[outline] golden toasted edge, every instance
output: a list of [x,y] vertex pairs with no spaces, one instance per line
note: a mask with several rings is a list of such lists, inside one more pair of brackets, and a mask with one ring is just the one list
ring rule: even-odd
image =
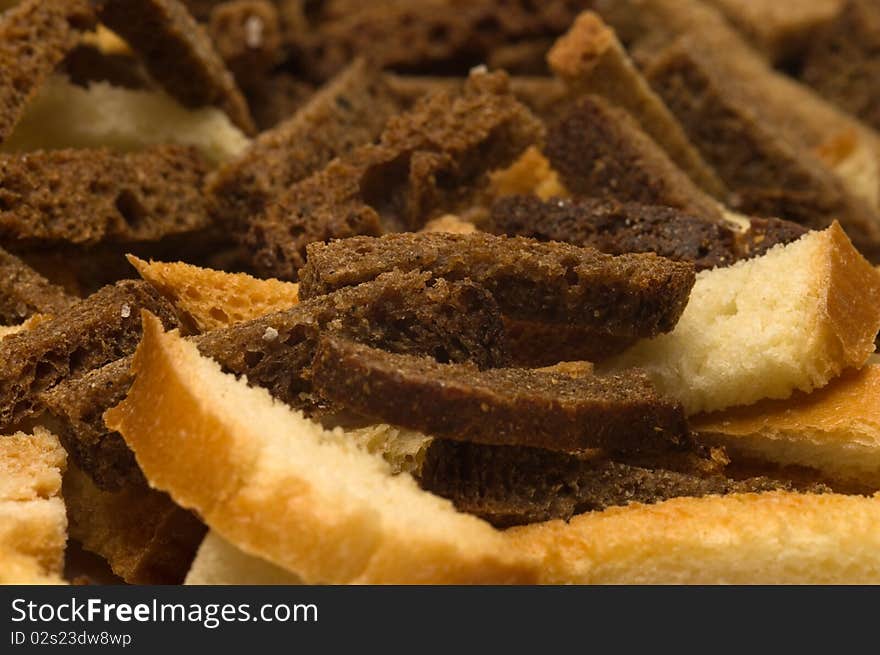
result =
[[188,324],[201,333],[260,317],[269,313],[290,308],[298,303],[298,284],[280,281],[276,279],[259,279],[243,273],[230,273],[179,262],[147,262],[132,255],[127,255],[128,260],[143,279],[153,286],[172,303]]
[[636,505],[577,516],[568,523],[557,521],[511,529],[506,535],[512,550],[528,552],[542,560],[541,583],[554,584],[711,584],[824,583],[863,584],[880,582],[880,497],[774,492],[762,494],[739,494],[698,498],[678,498],[654,505]]

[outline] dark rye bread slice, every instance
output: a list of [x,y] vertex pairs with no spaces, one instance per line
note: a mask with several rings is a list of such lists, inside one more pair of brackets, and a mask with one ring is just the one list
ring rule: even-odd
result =
[[77,300],[68,294],[60,287],[51,283],[20,259],[0,248],[0,325],[16,325],[35,314],[57,315],[62,313]]
[[[322,415],[327,403],[312,392],[309,371],[320,334],[329,331],[394,352],[428,355],[442,361],[471,361],[482,368],[506,364],[501,321],[496,305],[484,290],[470,283],[448,283],[441,281],[428,287],[428,275],[391,273],[363,285],[302,303],[290,309],[194,338],[202,354],[218,361],[226,372],[247,376],[249,383],[267,388],[274,397],[314,416]],[[56,429],[77,464],[93,478],[99,487],[112,490],[141,475],[121,437],[104,426],[103,413],[123,399],[132,381],[130,356],[79,378],[65,382],[44,393],[42,399],[57,421]]]
[[267,388],[274,397],[312,415],[321,415],[327,402],[312,390],[310,367],[320,336],[328,332],[395,353],[424,356],[443,362],[472,363],[477,370],[506,364],[501,317],[496,304],[485,290],[470,282],[431,281],[428,274],[391,272],[367,283],[331,294],[302,301],[291,309],[203,335],[197,342],[201,353],[218,361],[226,372],[246,375],[251,383]]
[[708,220],[720,220],[722,216],[719,204],[696,185],[640,127],[626,111],[611,104],[602,97],[591,95],[577,100],[562,117],[549,128],[544,151],[566,188],[574,195],[594,197],[673,207]]
[[609,336],[644,338],[672,330],[684,309],[695,277],[692,265],[672,261],[649,254],[631,254],[612,257],[591,248],[582,248],[561,243],[545,243],[519,237],[503,237],[486,234],[409,233],[388,235],[378,238],[360,237],[309,246],[307,264],[300,272],[300,299],[310,298],[371,279],[384,272],[397,269],[430,271],[434,277],[452,280],[469,278],[491,292],[504,315],[511,318],[592,328]]
[[321,395],[358,414],[441,438],[495,445],[521,445],[564,451],[600,448],[615,452],[655,453],[681,448],[691,444],[682,406],[659,395],[644,374],[634,369],[607,376],[521,368],[495,368],[481,371],[472,364],[441,364],[430,358],[396,354],[330,336],[322,337],[312,365],[312,383]]
[[798,222],[810,228],[823,229],[838,219],[853,241],[864,253],[876,255],[880,249],[880,216],[866,201],[851,194],[840,179],[805,145],[789,139],[761,114],[742,85],[747,82],[726,71],[727,64],[715,53],[684,38],[654,58],[645,75],[679,119],[690,137],[732,190],[731,202],[741,211],[758,215],[772,215]]
[[294,115],[274,128],[261,134],[241,157],[224,166],[210,181],[209,191],[220,219],[227,224],[236,225],[261,212],[269,201],[284,194],[293,185],[324,167],[334,158],[347,153],[358,146],[378,139],[389,118],[400,110],[400,106],[378,73],[361,59],[352,64],[316,94]]
[[212,9],[208,26],[208,33],[216,50],[234,76],[240,88],[245,90],[265,76],[285,58],[283,31],[277,8],[274,3],[267,0],[234,0],[217,5]]
[[291,117],[309,101],[315,92],[315,87],[284,70],[277,70],[261,78],[244,90],[259,132],[264,132],[273,129]]
[[[499,528],[557,519],[567,520],[576,514],[634,503],[654,503],[682,496],[696,497],[714,494],[751,493],[794,488],[792,483],[765,477],[734,480],[719,472],[707,473],[698,469],[674,470],[618,461],[602,456],[584,457],[534,448],[511,446],[492,446],[436,439],[428,447],[418,480],[421,488],[451,500],[458,510],[479,516]],[[817,486],[810,491],[824,490]]]
[[[324,14],[297,38],[294,46],[301,50],[301,67],[317,81],[330,77],[343,67],[353,55],[363,55],[385,68],[403,72],[426,74],[464,74],[472,67],[487,62],[498,49],[530,41],[552,38],[565,30],[581,8],[581,3],[568,0],[544,0],[540,2],[499,2],[495,0],[403,0],[372,0],[368,2],[338,4],[324,10]],[[541,66],[541,57],[533,49],[531,66]]]
[[142,481],[143,477],[132,453],[119,433],[108,430],[103,422],[103,413],[123,400],[129,391],[132,380],[131,370],[132,356],[129,355],[75,378],[61,382],[40,395],[40,401],[54,419],[50,425],[73,461],[92,478],[98,487],[111,491],[117,491],[127,484]]
[[880,5],[874,0],[848,0],[834,21],[824,29],[813,39],[804,62],[800,77],[824,97],[880,131],[880,90],[876,81],[880,78]]
[[545,241],[559,241],[581,246],[591,246],[603,252],[614,255],[628,253],[651,252],[673,260],[693,263],[696,271],[727,266],[741,259],[759,255],[777,243],[790,243],[806,233],[806,229],[798,224],[777,219],[752,219],[752,228],[741,233],[724,223],[710,222],[673,208],[602,200],[593,198],[541,200],[533,196],[508,196],[493,203],[489,224],[490,231],[496,234],[527,237]]
[[99,13],[100,20],[126,40],[141,57],[153,78],[184,105],[192,107],[215,106],[224,111],[233,123],[247,134],[254,134],[255,128],[247,104],[233,77],[214,48],[208,35],[179,0],[103,0]]
[[377,235],[383,232],[420,229],[430,217],[471,206],[488,184],[490,171],[510,165],[524,149],[541,139],[544,126],[510,94],[506,74],[472,73],[460,94],[436,93],[422,99],[410,111],[390,119],[378,144],[362,146],[347,156],[334,160],[324,169],[295,185],[252,220],[243,242],[252,250],[254,267],[265,275],[292,280],[305,261],[305,249],[309,243],[363,234]]
[[41,408],[39,394],[66,379],[78,376],[133,352],[139,341],[141,333],[141,310],[146,309],[157,315],[168,328],[177,326],[178,322],[171,305],[147,284],[139,281],[123,281],[105,288],[73,305],[69,310],[27,331],[11,335],[0,341],[0,430],[12,426]]
[[170,235],[194,232],[205,228],[209,223],[207,204],[202,192],[207,165],[195,148],[167,145],[152,147],[141,152],[117,153],[103,149],[40,151],[18,154],[0,155],[0,234],[6,243],[38,245],[62,242],[85,245],[107,242],[153,241]]
[[4,142],[12,132],[27,104],[47,78],[70,51],[79,43],[82,31],[92,26],[94,17],[89,0],[25,0],[18,5],[0,14],[0,143]]
[[116,87],[131,89],[153,89],[155,85],[140,61],[133,54],[125,52],[105,52],[95,45],[82,43],[68,53],[61,65],[60,71],[76,85],[87,87],[96,82],[106,82]]
[[635,337],[628,336],[624,337],[611,335],[600,329],[562,324],[512,318],[504,316],[504,333],[511,366],[529,368],[551,366],[561,362],[600,362],[624,351],[636,341]]

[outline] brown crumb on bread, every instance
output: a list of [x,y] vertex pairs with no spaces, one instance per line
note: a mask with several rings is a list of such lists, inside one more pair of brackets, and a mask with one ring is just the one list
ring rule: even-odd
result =
[[142,58],[151,75],[172,95],[187,107],[216,106],[223,110],[234,124],[247,134],[253,134],[255,129],[246,101],[236,85],[233,77],[215,50],[207,33],[193,18],[179,0],[105,0],[99,11],[100,20],[125,39]]
[[690,443],[682,407],[658,395],[645,375],[635,370],[609,376],[558,374],[535,369],[495,368],[481,371],[469,364],[441,364],[430,358],[390,353],[337,338],[326,337],[321,340],[312,368],[313,383],[322,395],[364,416],[438,437],[494,445],[524,445],[564,451],[599,448],[620,452],[654,452],[676,449]]
[[42,84],[69,52],[77,46],[83,30],[87,29],[95,22],[89,0],[28,0],[0,15],[0,144],[9,137],[28,103],[36,93]]
[[194,148],[168,145],[150,148],[141,152],[121,154],[105,150],[72,150],[42,151],[0,156],[0,233],[5,239],[26,245],[68,243],[89,245],[107,241],[152,241],[171,235],[197,231],[206,227],[209,221],[202,188],[207,165]]

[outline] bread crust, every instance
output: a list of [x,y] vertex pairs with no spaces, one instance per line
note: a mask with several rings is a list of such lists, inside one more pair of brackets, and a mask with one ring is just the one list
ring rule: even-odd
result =
[[653,505],[633,505],[575,517],[568,523],[556,521],[513,529],[506,533],[512,551],[531,553],[542,560],[540,583],[556,584],[764,584],[771,583],[854,584],[880,583],[880,498],[826,494],[821,495],[773,492],[762,494],[739,494],[699,498],[680,498]]
[[480,520],[456,512],[451,504],[418,489],[413,479],[389,476],[387,466],[271,400],[266,392],[221,374],[218,365],[199,356],[196,348],[173,333],[164,334],[158,321],[145,314],[146,332],[133,364],[137,377],[127,400],[105,414],[107,426],[122,433],[153,486],[168,491],[179,505],[197,510],[211,528],[243,550],[300,574],[306,582],[343,583],[530,583],[537,579],[533,558],[505,551],[502,535]]

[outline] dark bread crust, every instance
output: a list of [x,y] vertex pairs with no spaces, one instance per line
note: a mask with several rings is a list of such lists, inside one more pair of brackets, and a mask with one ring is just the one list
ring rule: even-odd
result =
[[733,230],[718,222],[709,221],[674,208],[591,198],[542,200],[533,196],[510,196],[495,201],[491,212],[490,231],[496,234],[534,238],[543,241],[559,241],[581,246],[590,246],[609,254],[652,252],[673,260],[693,263],[696,271],[732,264],[736,259],[736,241]]
[[717,203],[690,180],[625,110],[612,105],[602,97],[590,95],[579,99],[548,131],[545,153],[567,189],[575,195],[654,205],[669,206],[708,220],[721,220],[721,211]]
[[451,283],[440,281],[429,287],[426,274],[392,272],[362,285],[304,301],[290,309],[204,335],[198,340],[199,352],[218,361],[227,373],[246,374],[249,382],[267,388],[273,396],[311,415],[321,414],[328,403],[320,394],[314,393],[311,381],[311,364],[321,335],[328,332],[392,352],[430,357],[440,361],[471,362],[478,368],[501,366],[506,362],[501,318],[496,305],[486,291],[468,281]]
[[17,257],[0,248],[0,325],[16,325],[35,314],[45,314],[56,315],[62,313],[77,300],[65,292],[62,288],[51,283]]
[[82,31],[92,26],[94,17],[89,0],[25,0],[20,4],[0,14],[0,143],[4,142],[12,132],[27,104],[47,78],[70,51],[79,43]]
[[592,246],[603,252],[615,255],[627,253],[651,252],[673,260],[693,263],[696,271],[727,266],[737,261],[762,254],[774,245],[795,241],[808,231],[799,224],[778,219],[751,218],[751,228],[741,233],[726,224],[707,221],[672,208],[602,200],[591,198],[541,200],[532,196],[510,196],[497,200],[492,207],[489,228],[492,233],[533,238],[543,241],[560,241],[580,246]]
[[233,77],[214,48],[208,35],[179,0],[104,0],[99,13],[100,20],[126,40],[142,57],[152,76],[171,94],[187,107],[217,106],[229,116],[230,120],[247,134],[255,134],[255,128],[246,102]]
[[378,138],[387,121],[400,107],[378,73],[359,59],[317,93],[294,115],[271,130],[261,134],[241,157],[224,166],[210,182],[209,191],[216,206],[216,212],[224,223],[235,226],[244,224],[249,218],[262,212],[269,202],[285,193],[293,185],[324,167],[334,158],[348,153],[355,148]]
[[434,277],[452,280],[469,278],[491,292],[505,316],[510,318],[591,328],[614,338],[650,337],[672,329],[683,311],[695,278],[692,265],[667,260],[650,254],[633,254],[611,257],[591,248],[582,248],[561,243],[544,243],[519,237],[502,237],[485,234],[408,233],[387,235],[379,238],[359,237],[322,244],[314,243],[308,249],[308,263],[300,272],[300,298],[310,298],[374,278],[382,272],[398,269],[430,271]]
[[52,426],[71,458],[93,481],[99,488],[110,491],[118,491],[127,485],[140,483],[145,480],[135,461],[134,456],[119,433],[111,431],[104,424],[103,413],[123,400],[129,391],[133,378],[131,372],[132,356],[130,355],[90,371],[79,377],[63,381],[42,394],[39,400],[56,420]]
[[577,514],[633,503],[652,503],[683,496],[697,497],[714,494],[759,492],[794,488],[792,483],[765,477],[734,480],[724,475],[722,470],[714,470],[709,459],[695,464],[686,460],[696,455],[681,457],[686,465],[679,470],[651,466],[647,463],[619,461],[600,455],[584,456],[520,446],[491,446],[448,440],[435,439],[427,449],[424,463],[417,478],[423,489],[452,500],[458,510],[479,516],[499,528],[558,519],[567,520]]
[[307,244],[357,235],[378,235],[385,231],[416,230],[434,215],[473,205],[474,199],[488,184],[488,173],[511,163],[526,148],[542,138],[542,124],[510,94],[505,74],[472,74],[459,95],[436,93],[418,102],[411,111],[390,119],[379,144],[363,146],[293,187],[253,219],[244,241],[254,253],[254,267],[265,275],[292,280],[304,262]]
[[312,383],[322,395],[361,415],[442,438],[494,445],[523,445],[565,451],[600,448],[616,452],[656,453],[680,448],[691,443],[681,406],[658,395],[646,376],[635,369],[604,377],[586,373],[573,374],[534,369],[497,368],[481,371],[470,364],[440,364],[431,358],[394,354],[327,335],[322,338],[312,366]]
[[880,215],[863,200],[851,194],[840,179],[805,146],[787,139],[763,117],[740,80],[726,72],[725,65],[717,55],[682,39],[653,60],[646,73],[648,79],[683,125],[689,137],[734,193],[731,203],[739,210],[756,215],[775,216],[800,223],[811,229],[823,229],[837,218],[860,250],[869,255],[880,253]]
[[[332,3],[295,42],[300,49],[303,68],[317,81],[330,77],[354,55],[363,55],[383,67],[398,71],[425,74],[465,74],[471,67],[490,61],[499,51],[527,40],[540,44],[545,43],[566,29],[582,7],[581,3],[564,0],[546,0],[534,3],[501,3],[496,0],[422,0],[416,1],[373,0],[365,3]],[[521,52],[517,58],[522,68],[537,69],[544,63],[541,49],[532,47],[525,57]]]
[[153,241],[171,235],[195,232],[209,226],[207,205],[202,191],[207,164],[195,148],[164,144],[135,153],[116,153],[106,149],[41,151],[0,156],[0,235],[5,241],[30,246],[63,242],[85,245],[107,242]]
[[[389,273],[372,282],[300,304],[290,309],[194,338],[202,354],[219,362],[226,372],[247,376],[249,383],[267,388],[274,397],[317,418],[328,409],[328,402],[312,391],[310,368],[320,333],[332,332],[395,352],[429,355],[444,361],[472,361],[482,368],[506,364],[501,319],[493,300],[485,291],[468,282],[427,285],[428,275]],[[73,460],[103,489],[116,490],[142,476],[121,436],[105,427],[102,413],[122,401],[133,380],[130,356],[76,379],[62,382],[41,397],[59,424],[57,429]]]
[[66,379],[76,377],[133,352],[141,337],[141,308],[158,315],[167,328],[177,327],[178,321],[171,305],[147,284],[139,281],[122,281],[103,289],[70,307],[68,311],[27,331],[8,336],[0,342],[0,429],[9,428],[43,407],[38,395]]
[[874,0],[848,0],[835,20],[815,36],[806,56],[800,78],[814,88],[825,98],[864,121],[876,129],[880,129],[880,89],[877,84],[880,73],[880,6]]
[[94,82],[107,82],[114,86],[131,89],[148,89],[156,87],[137,57],[127,53],[106,53],[96,46],[86,43],[81,43],[68,53],[61,65],[62,72],[76,85],[87,87]]

